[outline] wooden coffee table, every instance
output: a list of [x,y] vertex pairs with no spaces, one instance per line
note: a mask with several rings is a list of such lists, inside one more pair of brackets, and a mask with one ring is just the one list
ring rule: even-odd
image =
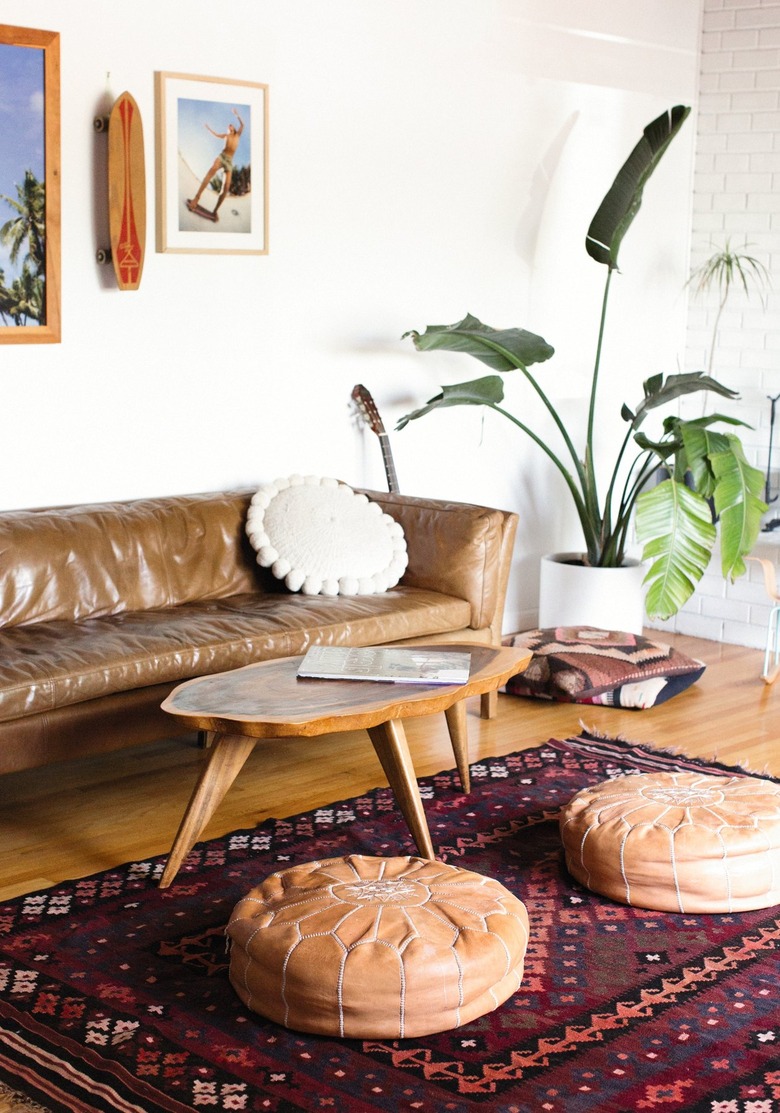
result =
[[257,663],[239,669],[195,679],[178,686],[160,706],[181,724],[214,734],[209,756],[195,787],[176,836],[159,887],[167,888],[259,740],[279,737],[300,738],[365,728],[421,856],[431,859],[435,857],[402,720],[444,711],[463,790],[470,791],[465,699],[494,690],[528,665],[530,651],[517,648],[462,644],[430,646],[431,650],[457,649],[471,653],[470,677],[466,685],[414,684],[297,678],[301,656]]

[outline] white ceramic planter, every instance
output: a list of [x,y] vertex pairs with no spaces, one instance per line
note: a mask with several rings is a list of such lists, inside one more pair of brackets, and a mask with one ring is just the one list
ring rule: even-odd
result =
[[584,626],[642,634],[644,620],[644,567],[638,560],[628,560],[621,568],[595,568],[581,565],[581,553],[557,553],[542,557],[540,572],[539,627]]

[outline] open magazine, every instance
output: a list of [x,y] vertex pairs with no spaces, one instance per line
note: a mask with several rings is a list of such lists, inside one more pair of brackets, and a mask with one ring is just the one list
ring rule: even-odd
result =
[[394,647],[349,647],[315,646],[308,650],[298,670],[297,676],[304,678],[366,680],[390,682],[459,685],[468,682],[471,656],[468,652]]

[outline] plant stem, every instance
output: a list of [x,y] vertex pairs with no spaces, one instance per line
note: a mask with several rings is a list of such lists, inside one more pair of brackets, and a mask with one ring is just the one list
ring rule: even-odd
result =
[[590,514],[596,518],[600,517],[599,512],[598,497],[595,473],[593,465],[593,440],[598,383],[608,301],[613,268],[608,266],[603,296],[595,360],[592,378],[586,442],[587,483],[585,489],[586,502]]
[[592,526],[588,514],[586,503],[574,477],[547,444],[525,424],[505,409],[493,403],[484,403],[487,407],[502,415],[524,432],[548,457],[562,476],[568,487],[573,499],[582,528],[589,556],[594,548],[594,542]]
[[[613,533],[611,521],[612,517],[612,503],[615,486],[618,478],[618,474],[624,454],[634,432],[634,425],[631,423],[620,448],[611,476],[605,500],[602,524],[602,535],[601,542],[603,546]],[[618,515],[618,524],[624,511],[625,484]],[[602,551],[600,560],[604,560],[604,552]]]
[[728,298],[729,290],[727,285],[719,304],[714,323],[707,369],[707,374],[711,376],[714,359],[714,355],[716,347],[719,322]]
[[[587,484],[586,473],[572,440],[560,416],[542,388],[528,368],[517,361],[518,365],[515,369],[520,370],[532,387],[552,418],[565,444],[573,463],[582,491],[587,493]],[[537,443],[544,449],[560,470],[564,470],[556,456],[548,449],[546,445],[525,426],[499,407],[493,407],[499,412],[503,413],[519,426]],[[498,346],[486,344],[505,355]]]
[[[622,563],[627,540],[627,535],[637,497],[655,470],[662,462],[653,452],[647,451],[637,456],[629,469],[620,502],[620,507],[612,537],[612,542],[608,553],[610,564]],[[637,464],[643,460],[638,469]],[[632,474],[636,477],[631,481]]]

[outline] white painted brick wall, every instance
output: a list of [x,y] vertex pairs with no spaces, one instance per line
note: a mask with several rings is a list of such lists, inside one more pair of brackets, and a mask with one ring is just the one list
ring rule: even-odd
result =
[[[770,396],[780,395],[780,0],[703,0],[700,76],[692,222],[691,260],[692,270],[730,239],[733,250],[746,250],[762,262],[772,276],[772,285],[764,300],[734,291],[721,320],[713,364],[713,375],[741,393],[738,404],[717,399],[717,410],[733,414],[756,427],[741,433],[749,460],[765,473],[769,446]],[[770,607],[760,566],[751,562],[747,576],[730,585],[709,570],[689,604],[672,620],[656,627],[763,649]],[[695,296],[691,291],[685,361],[687,370],[706,369],[718,301],[717,293]],[[762,535],[754,554],[773,561],[780,581],[780,530]],[[780,405],[778,401],[773,454],[773,494],[780,493]],[[780,516],[780,500],[769,508],[768,521]]]

